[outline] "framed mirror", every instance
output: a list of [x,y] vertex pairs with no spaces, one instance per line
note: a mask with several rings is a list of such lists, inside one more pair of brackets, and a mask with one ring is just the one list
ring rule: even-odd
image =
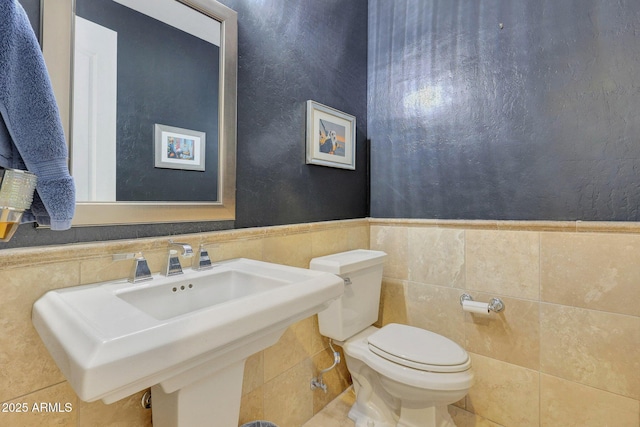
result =
[[54,88],[69,145],[71,172],[76,182],[77,198],[74,226],[235,220],[237,52],[237,16],[234,11],[213,0],[42,0],[41,5],[43,50]]

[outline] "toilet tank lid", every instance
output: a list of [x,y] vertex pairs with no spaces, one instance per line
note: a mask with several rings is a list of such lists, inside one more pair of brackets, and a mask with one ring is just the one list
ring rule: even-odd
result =
[[382,264],[387,256],[386,252],[371,250],[358,249],[329,255],[321,257],[313,258],[310,263],[310,269],[327,272],[340,275],[363,269],[369,267]]

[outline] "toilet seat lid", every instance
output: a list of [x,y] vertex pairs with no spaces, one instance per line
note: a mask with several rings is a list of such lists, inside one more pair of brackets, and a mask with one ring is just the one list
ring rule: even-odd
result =
[[460,372],[470,368],[470,358],[463,348],[448,338],[423,329],[405,325],[390,324],[385,326],[368,337],[369,349],[379,356],[398,364],[423,371],[436,372]]

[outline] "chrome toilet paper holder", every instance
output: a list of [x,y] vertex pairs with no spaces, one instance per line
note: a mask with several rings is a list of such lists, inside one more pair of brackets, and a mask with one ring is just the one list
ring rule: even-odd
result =
[[[487,305],[489,310],[496,313],[503,311],[505,309],[505,305],[503,301],[499,298],[494,297],[490,299]],[[474,301],[473,297],[469,293],[465,293],[460,296],[460,305],[462,306],[464,301]]]

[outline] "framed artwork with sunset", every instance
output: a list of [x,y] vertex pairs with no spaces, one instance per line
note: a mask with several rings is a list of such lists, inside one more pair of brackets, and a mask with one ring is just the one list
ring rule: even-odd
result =
[[306,163],[311,164],[331,167],[355,170],[355,151],[356,147],[355,128],[355,117],[309,99],[306,109],[307,122],[306,133]]

